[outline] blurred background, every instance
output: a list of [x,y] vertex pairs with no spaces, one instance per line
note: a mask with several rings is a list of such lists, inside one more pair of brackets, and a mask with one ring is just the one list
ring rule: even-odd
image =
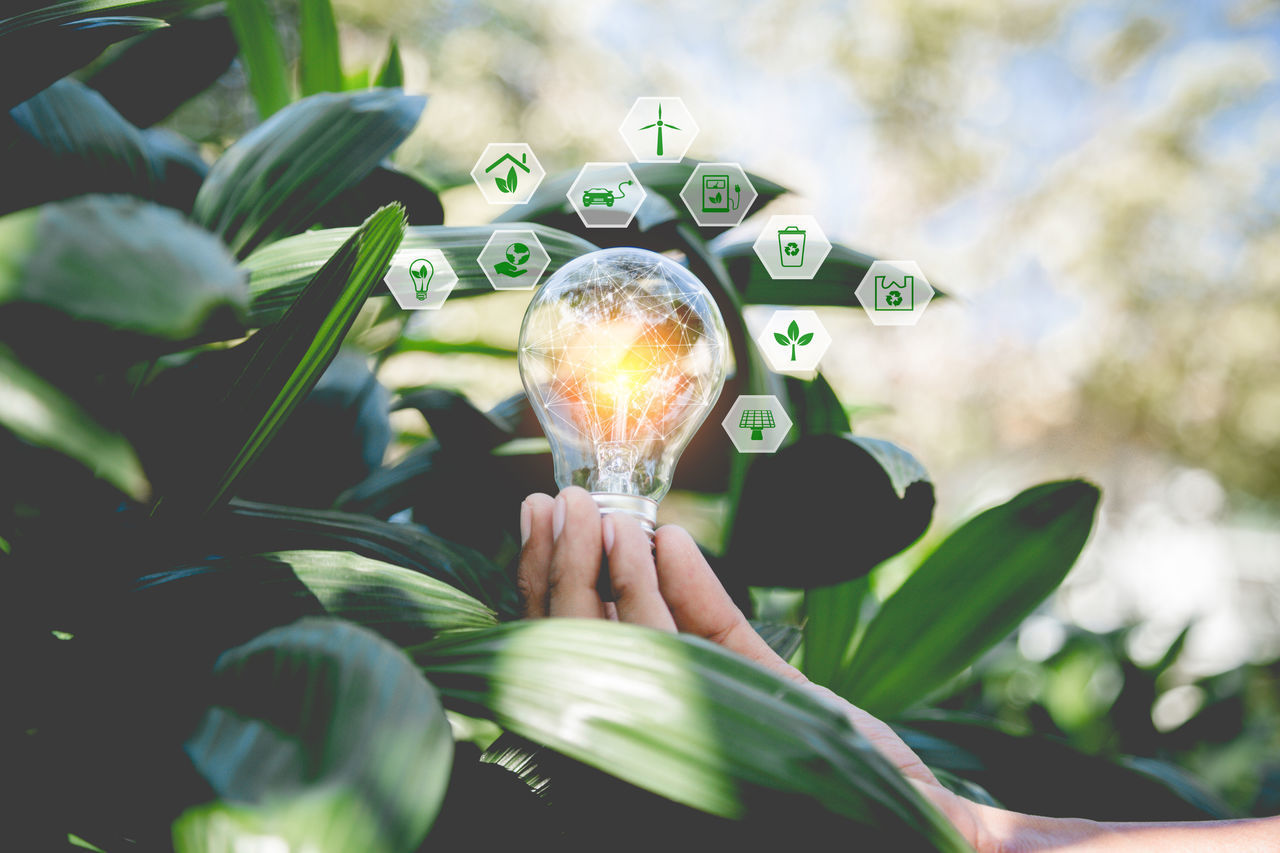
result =
[[[982,662],[943,704],[1057,734],[1090,751],[1159,755],[1180,762],[1241,811],[1280,811],[1280,117],[1280,1],[1105,3],[1086,0],[867,0],[863,2],[426,2],[419,0],[335,0],[348,65],[377,65],[395,33],[404,56],[407,89],[432,97],[419,128],[397,155],[398,164],[442,189],[448,225],[485,223],[502,210],[486,205],[467,174],[489,141],[528,141],[550,175],[590,161],[631,159],[617,127],[637,96],[681,96],[702,128],[688,156],[738,163],[793,190],[772,212],[813,213],[832,238],[880,258],[913,258],[950,298],[934,302],[915,328],[873,327],[858,310],[824,309],[821,318],[835,340],[821,365],[862,433],[889,438],[914,452],[938,484],[934,533],[1038,480],[1083,474],[1105,488],[1099,528],[1077,567],[1049,604]],[[489,406],[521,388],[512,359],[409,352],[389,357],[379,374],[387,386],[454,385]],[[513,346],[527,292],[456,301],[420,321],[435,338]],[[235,66],[217,85],[166,122],[217,153],[257,120]],[[395,412],[401,451],[427,427],[415,410]],[[694,514],[716,511],[675,497],[665,511],[698,528]]]

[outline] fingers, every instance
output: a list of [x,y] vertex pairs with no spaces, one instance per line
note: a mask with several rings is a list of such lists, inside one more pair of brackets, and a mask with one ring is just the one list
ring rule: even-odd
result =
[[618,620],[672,632],[676,632],[676,624],[661,594],[649,538],[635,519],[615,513],[605,516],[601,525],[605,550],[608,556],[609,573]]
[[521,506],[520,520],[522,541],[522,548],[517,573],[517,586],[521,599],[525,618],[541,618],[547,616],[548,579],[553,543],[553,500],[548,494],[536,493],[527,497]]
[[589,493],[578,487],[571,487],[561,492],[554,501],[552,516],[552,545],[547,584],[547,616],[558,617],[602,618],[607,616],[596,588],[602,553],[602,533],[599,509]]
[[692,537],[683,529],[673,525],[664,525],[656,533],[656,566],[660,592],[679,630],[699,635],[747,657],[788,678],[804,680],[803,675],[780,658],[758,635],[729,596],[703,557]]

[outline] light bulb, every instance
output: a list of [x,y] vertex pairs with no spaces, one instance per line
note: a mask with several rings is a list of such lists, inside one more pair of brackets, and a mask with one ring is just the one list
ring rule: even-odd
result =
[[518,361],[523,384],[552,449],[556,482],[561,489],[575,484],[590,491],[603,512],[624,512],[635,516],[650,534],[655,526],[658,503],[669,489],[678,458],[719,397],[724,381],[728,339],[724,322],[709,292],[695,276],[678,264],[658,254],[635,248],[614,248],[588,253],[564,265],[536,292],[526,312],[520,334]]
[[434,273],[434,267],[431,261],[426,259],[417,259],[411,263],[409,270],[412,281],[414,285],[416,296],[419,301],[423,301],[427,299],[429,285]]

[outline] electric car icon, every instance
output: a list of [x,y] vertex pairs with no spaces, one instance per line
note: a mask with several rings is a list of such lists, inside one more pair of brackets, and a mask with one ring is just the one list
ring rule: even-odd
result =
[[617,185],[617,192],[606,188],[598,187],[585,190],[582,197],[583,207],[589,207],[595,204],[603,204],[608,207],[613,207],[615,202],[625,197],[625,192],[621,189],[624,185],[634,183],[630,180],[624,180]]

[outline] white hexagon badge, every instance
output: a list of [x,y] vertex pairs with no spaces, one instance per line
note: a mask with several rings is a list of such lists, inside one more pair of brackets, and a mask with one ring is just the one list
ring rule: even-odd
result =
[[699,131],[698,125],[679,97],[642,97],[637,100],[618,129],[638,162],[677,162],[681,160]]
[[495,230],[477,258],[477,262],[495,290],[526,290],[533,289],[549,265],[551,259],[536,234],[530,230]]
[[680,193],[681,198],[699,226],[714,226],[731,227],[740,224],[759,195],[741,166],[736,163],[702,163],[697,165]]
[[813,310],[782,309],[774,312],[762,333],[756,339],[757,344],[773,371],[778,373],[808,375],[816,372],[819,362],[833,341]]
[[513,205],[527,203],[545,176],[545,171],[534,155],[530,146],[524,143],[492,143],[487,146],[470,173],[486,200],[491,204]]
[[401,308],[409,310],[433,310],[441,307],[458,282],[458,278],[441,251],[437,249],[401,249],[395,254],[385,279],[385,283]]
[[587,162],[566,194],[572,206],[586,227],[603,227],[621,228],[629,225],[636,212],[646,197],[646,193],[628,164],[617,162]]
[[754,250],[773,279],[813,279],[831,249],[831,244],[814,217],[805,215],[776,215],[771,217],[754,244]]
[[857,299],[873,323],[877,325],[915,325],[935,293],[919,266],[912,260],[886,260],[873,263],[854,292]]
[[777,451],[792,426],[792,422],[777,398],[771,395],[744,395],[739,396],[722,422],[723,427],[738,451],[744,453],[772,453]]

